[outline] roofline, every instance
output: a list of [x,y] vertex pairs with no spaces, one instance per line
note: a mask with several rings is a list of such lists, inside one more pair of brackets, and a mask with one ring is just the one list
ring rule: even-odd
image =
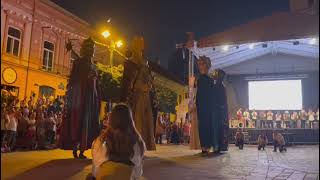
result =
[[71,17],[75,20],[82,24],[87,26],[91,26],[92,25],[88,22],[84,20],[72,13],[60,6],[53,2],[49,0],[39,0],[49,6],[53,7],[54,8],[62,13]]

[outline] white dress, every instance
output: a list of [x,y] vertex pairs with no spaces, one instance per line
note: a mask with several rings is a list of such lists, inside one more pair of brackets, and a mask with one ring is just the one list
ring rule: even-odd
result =
[[[106,154],[107,152],[107,148],[105,142],[102,142],[100,136],[96,138],[92,144],[92,170],[92,174],[95,178],[97,174],[101,165],[105,162],[109,160],[109,159]],[[137,142],[133,147],[134,149],[134,154],[132,158],[130,160],[134,165],[132,174],[130,180],[140,179],[138,178],[141,177],[143,172],[143,154],[141,157],[141,151],[140,147]]]

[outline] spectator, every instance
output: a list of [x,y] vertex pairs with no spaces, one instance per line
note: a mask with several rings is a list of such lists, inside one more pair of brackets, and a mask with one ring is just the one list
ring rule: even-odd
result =
[[191,127],[191,123],[189,121],[185,121],[184,125],[183,126],[183,131],[184,143],[189,144],[190,142]]
[[174,144],[179,144],[180,140],[179,142],[179,126],[177,122],[176,121],[172,124],[171,129],[171,134],[170,132],[171,136],[171,140],[170,142]]
[[7,125],[6,123],[7,129],[7,144],[9,148],[10,151],[14,151],[15,150],[15,146],[17,133],[17,129],[18,121],[16,116],[17,114],[14,105],[11,105],[7,114],[6,115]]
[[1,106],[1,148],[4,148],[5,145],[6,147],[5,143],[7,131],[7,126],[6,128],[7,121],[7,117],[6,119],[7,112],[6,107],[7,109],[6,103],[2,103]]
[[[128,106],[120,104],[114,107],[111,114],[110,123],[110,127],[93,142],[92,147],[92,155],[93,159],[92,174],[97,180],[102,179],[120,179],[118,175],[122,175],[123,179],[130,179],[134,180],[139,179],[142,175],[143,169],[143,161],[144,153],[146,148],[144,142],[139,133],[136,129],[133,122],[132,115],[131,111]],[[116,162],[121,164],[128,168],[132,168],[132,171],[110,171],[106,171],[110,165],[111,164],[106,162]],[[125,172],[133,172],[130,174],[125,174],[125,178],[123,177]]]
[[165,132],[165,126],[164,126],[162,121],[162,117],[160,114],[157,119],[156,126],[156,137],[155,135],[156,144],[162,144],[162,137]]
[[35,149],[36,143],[36,112],[31,112],[30,119],[29,117],[27,124],[28,122],[28,130],[26,136],[26,140],[27,140],[29,145],[29,149]]
[[[37,144],[37,149],[45,149],[46,147],[46,129],[45,124],[46,126],[46,120],[47,116],[45,111],[42,111],[38,109],[36,124],[36,128]],[[42,109],[44,108],[40,107],[38,108]]]
[[48,116],[46,119],[45,125],[46,129],[46,135],[48,144],[51,145],[55,144],[56,125],[56,120],[54,116],[54,112],[53,111],[49,111]]

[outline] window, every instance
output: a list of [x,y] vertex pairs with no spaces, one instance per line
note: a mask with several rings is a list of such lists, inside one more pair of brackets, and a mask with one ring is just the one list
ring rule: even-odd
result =
[[47,98],[51,96],[53,96],[54,98],[55,94],[55,89],[51,87],[47,86],[40,86],[39,89],[39,97],[43,97],[43,96]]
[[43,58],[43,69],[48,71],[52,71],[53,66],[54,52],[54,44],[47,41],[44,41],[44,45]]
[[6,53],[11,54],[15,56],[19,56],[20,45],[21,37],[21,31],[15,28],[11,27],[9,27],[8,32],[7,40]]

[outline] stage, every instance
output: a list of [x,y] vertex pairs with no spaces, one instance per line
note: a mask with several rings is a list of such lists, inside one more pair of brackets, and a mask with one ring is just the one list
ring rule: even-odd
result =
[[[319,129],[313,129],[307,128],[303,129],[299,128],[299,129],[295,128],[289,129],[267,129],[247,128],[243,128],[243,132],[245,133],[245,139],[246,137],[245,143],[250,144],[256,144],[259,135],[263,133],[266,133],[270,144],[272,143],[272,132],[275,131],[282,133],[287,140],[287,144],[289,145],[298,144],[319,144]],[[230,143],[234,143],[234,137],[238,128],[230,128],[229,131],[229,141]]]

